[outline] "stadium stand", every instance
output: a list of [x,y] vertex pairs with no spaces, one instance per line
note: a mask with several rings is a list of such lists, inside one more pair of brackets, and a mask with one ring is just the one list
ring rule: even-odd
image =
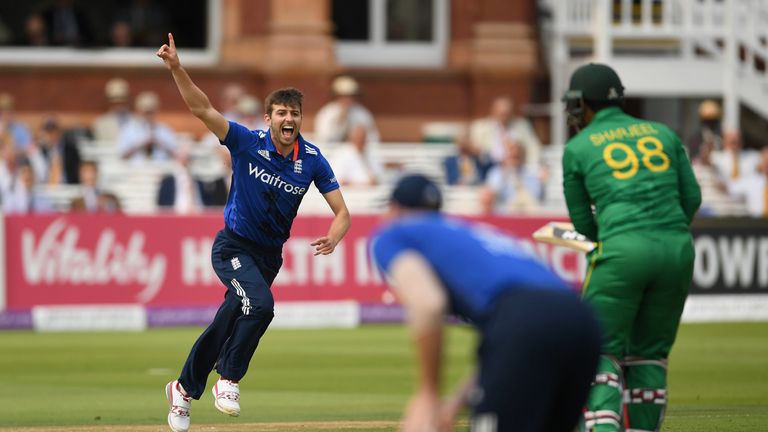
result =
[[[380,145],[379,157],[386,170],[386,177],[382,185],[371,187],[345,187],[344,192],[350,211],[359,214],[379,214],[384,208],[393,180],[403,172],[421,172],[439,182],[445,188],[445,209],[451,213],[463,215],[477,215],[482,212],[477,187],[469,186],[447,186],[441,162],[455,151],[455,145],[441,143],[397,142]],[[116,193],[122,204],[123,211],[128,214],[145,214],[157,211],[155,200],[158,184],[162,176],[171,172],[173,165],[171,161],[149,163],[139,167],[121,160],[114,144],[96,141],[82,141],[79,146],[84,159],[98,161],[100,168],[103,189]],[[550,145],[543,147],[540,157],[549,174],[545,187],[545,197],[538,214],[542,215],[561,216],[566,214],[564,199],[562,193],[562,175],[561,166],[562,146]],[[747,215],[744,203],[732,197],[719,187],[714,173],[697,166],[696,174],[701,184],[704,201],[704,216],[734,216]],[[225,169],[218,158],[212,155],[208,147],[201,145],[193,145],[193,158],[192,171],[201,178],[208,179],[223,175]],[[51,201],[57,210],[67,211],[72,199],[80,193],[77,185],[39,185],[38,190]],[[302,212],[312,214],[326,214],[327,205],[319,193],[312,187],[302,203]],[[326,145],[322,152],[331,157],[340,144]],[[187,135],[179,139],[190,139]]]

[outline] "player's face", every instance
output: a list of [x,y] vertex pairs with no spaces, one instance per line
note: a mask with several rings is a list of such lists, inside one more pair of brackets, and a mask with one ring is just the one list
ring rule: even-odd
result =
[[277,104],[273,105],[271,115],[265,115],[265,121],[270,128],[270,131],[273,141],[283,146],[292,146],[297,138],[299,133],[302,120],[302,115],[301,110],[297,107],[293,107]]

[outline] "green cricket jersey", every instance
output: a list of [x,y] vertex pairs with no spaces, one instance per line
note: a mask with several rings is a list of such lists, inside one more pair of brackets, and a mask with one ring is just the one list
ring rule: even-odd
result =
[[[567,143],[563,157],[563,182],[566,201],[570,216],[576,230],[593,240],[601,241],[623,232],[642,230],[687,230],[701,202],[701,193],[688,158],[678,137],[665,125],[632,117],[617,107],[609,107],[599,111],[588,125]],[[595,207],[594,216],[591,207],[592,203]]]

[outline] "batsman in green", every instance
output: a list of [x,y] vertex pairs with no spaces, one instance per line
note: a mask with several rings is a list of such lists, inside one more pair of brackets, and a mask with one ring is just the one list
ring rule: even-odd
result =
[[603,328],[602,354],[584,414],[584,428],[589,431],[656,431],[660,429],[667,402],[667,360],[675,339],[692,276],[694,255],[690,224],[701,202],[701,192],[680,139],[665,125],[630,116],[623,111],[624,88],[617,73],[607,65],[590,63],[577,69],[571,77],[569,88],[564,97],[569,124],[579,131],[565,146],[563,158],[564,193],[571,220],[577,230],[597,243],[597,247],[588,254],[589,264],[582,289],[583,299],[593,307]]

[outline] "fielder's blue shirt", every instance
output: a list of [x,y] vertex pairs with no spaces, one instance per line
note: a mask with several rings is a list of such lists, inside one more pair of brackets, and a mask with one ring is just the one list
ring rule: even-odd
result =
[[294,151],[287,156],[280,155],[273,143],[268,131],[250,130],[235,122],[229,122],[229,132],[221,144],[228,146],[232,160],[232,183],[224,213],[226,226],[237,234],[262,246],[270,248],[281,248],[290,235],[290,230],[302,199],[312,182],[324,194],[339,188],[332,169],[317,147],[299,136],[294,146]]
[[415,251],[425,258],[445,288],[450,302],[450,311],[478,323],[482,323],[492,310],[496,299],[502,294],[514,289],[570,289],[562,280],[519,245],[518,241],[489,226],[478,224],[473,225],[443,216],[436,212],[405,217],[381,228],[374,236],[371,247],[373,259],[382,271],[387,275],[394,259],[402,252]]

